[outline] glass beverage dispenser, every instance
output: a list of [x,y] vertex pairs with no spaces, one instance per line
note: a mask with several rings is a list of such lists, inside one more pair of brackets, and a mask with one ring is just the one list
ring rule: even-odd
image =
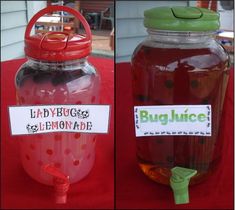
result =
[[[218,138],[220,122],[223,104],[229,73],[229,57],[224,48],[215,41],[213,34],[219,27],[219,14],[203,8],[187,7],[160,7],[144,11],[144,24],[147,29],[148,37],[135,48],[132,58],[132,70],[134,105],[137,153],[137,157],[140,168],[150,179],[163,184],[169,184],[174,188],[174,182],[189,181],[191,176],[190,184],[198,183],[212,173],[220,161],[222,140]],[[178,199],[175,194],[176,203],[183,203],[188,201]]]
[[[72,104],[76,105],[85,104],[99,104],[99,94],[100,76],[94,67],[88,63],[87,58],[91,51],[91,33],[90,28],[84,17],[77,11],[67,7],[61,6],[49,6],[36,14],[30,21],[26,29],[25,36],[25,51],[28,61],[21,66],[16,75],[16,81],[17,101],[19,105],[26,106],[41,105]],[[66,203],[66,193],[70,184],[79,181],[87,175],[93,166],[95,158],[95,148],[96,134],[64,132],[55,132],[53,133],[48,133],[29,135],[24,135],[20,137],[20,148],[22,164],[26,172],[34,179],[44,184],[50,185],[54,185],[56,190],[56,203]],[[31,30],[38,18],[54,11],[65,11],[75,16],[83,25],[85,29],[86,35],[72,34],[57,31],[30,35]],[[27,126],[29,133],[34,133],[36,128],[32,125]],[[84,115],[87,113],[80,113]]]

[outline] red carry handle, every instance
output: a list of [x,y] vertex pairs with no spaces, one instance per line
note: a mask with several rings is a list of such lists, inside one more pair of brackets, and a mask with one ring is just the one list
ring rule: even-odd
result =
[[29,22],[25,32],[25,39],[29,39],[30,37],[30,33],[32,29],[33,26],[40,17],[48,13],[50,13],[54,11],[64,11],[69,13],[73,15],[82,23],[84,27],[86,32],[86,37],[81,41],[90,40],[91,40],[91,32],[90,27],[86,20],[81,14],[81,13],[69,7],[63,6],[49,6],[41,10],[33,16]]

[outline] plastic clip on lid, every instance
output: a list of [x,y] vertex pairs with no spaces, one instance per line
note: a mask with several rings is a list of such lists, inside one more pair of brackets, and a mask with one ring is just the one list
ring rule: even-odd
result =
[[219,14],[213,11],[204,8],[190,7],[181,7],[158,7],[147,10],[144,13],[144,23],[145,27],[159,30],[180,31],[196,31],[200,32],[205,31],[214,31],[219,29]]
[[[33,17],[30,21],[26,29],[25,34],[25,53],[27,56],[38,60],[64,62],[62,61],[73,60],[83,58],[89,55],[91,51],[91,34],[90,27],[85,18],[77,11],[71,8],[64,6],[48,6],[48,7],[40,11],[36,14]],[[52,32],[48,32],[44,34],[40,33],[30,36],[31,31],[33,26],[40,17],[46,14],[54,12],[55,11],[65,11],[75,16],[83,25],[85,29],[86,36],[77,34],[72,34],[65,32],[54,31]]]
[[196,170],[180,167],[175,167],[171,169],[172,175],[170,179],[170,185],[173,190],[174,194],[174,199],[176,204],[184,204],[189,203],[188,187],[190,179],[190,178],[194,176],[197,172]]
[[63,204],[67,202],[67,192],[69,188],[70,183],[69,182],[69,177],[65,175],[61,172],[52,164],[48,164],[43,166],[43,170],[48,174],[52,176],[53,176],[53,180],[55,189],[55,202],[58,204]]

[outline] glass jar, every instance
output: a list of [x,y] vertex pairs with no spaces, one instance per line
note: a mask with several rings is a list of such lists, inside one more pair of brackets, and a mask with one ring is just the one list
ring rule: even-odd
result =
[[[165,7],[163,8],[154,8],[145,12],[145,25],[148,29],[148,36],[135,50],[132,57],[132,70],[134,106],[151,106],[178,105],[211,105],[212,115],[212,132],[211,136],[191,135],[172,135],[146,136],[136,137],[137,157],[138,163],[141,169],[148,177],[157,182],[168,185],[172,174],[171,169],[177,166],[197,170],[197,174],[191,178],[190,184],[198,183],[211,174],[218,164],[222,155],[222,149],[223,139],[218,137],[221,116],[223,104],[229,73],[229,57],[223,47],[216,42],[213,35],[213,31],[218,29],[218,18],[217,14],[205,9],[185,7],[175,7],[171,8]],[[209,14],[209,18],[203,21],[201,17]],[[204,14],[195,17],[199,13]]]
[[[16,75],[16,83],[17,103],[22,106],[55,105],[67,105],[99,104],[99,98],[100,76],[94,67],[86,60],[91,51],[91,32],[88,24],[83,16],[77,11],[67,7],[61,6],[49,6],[36,14],[30,21],[26,29],[25,36],[25,51],[28,61],[21,66]],[[51,185],[55,185],[58,199],[58,203],[65,203],[65,195],[68,189],[69,183],[73,183],[78,181],[85,177],[90,171],[94,163],[95,157],[95,147],[96,135],[88,133],[56,132],[51,133],[43,133],[31,135],[24,135],[20,136],[20,148],[22,164],[26,172],[34,179],[44,184]],[[30,32],[34,24],[38,18],[54,11],[65,11],[73,15],[80,20],[86,30],[86,35],[72,34],[64,32],[48,32],[44,34],[40,33],[31,36]],[[34,129],[30,127],[26,129]]]
[[[16,83],[17,101],[18,105],[31,106],[35,105],[70,104],[99,104],[99,90],[100,76],[92,65],[88,63],[86,58],[76,60],[61,62],[48,62],[30,59],[21,66],[16,76]],[[52,176],[42,172],[42,166],[48,164],[53,164],[64,174],[69,175],[71,183],[77,182],[87,175],[91,169],[93,165],[95,157],[95,141],[96,135],[83,133],[56,132],[58,133],[50,133],[29,135],[21,136],[20,144],[21,158],[23,166],[27,173],[36,180],[45,184],[52,184]]]

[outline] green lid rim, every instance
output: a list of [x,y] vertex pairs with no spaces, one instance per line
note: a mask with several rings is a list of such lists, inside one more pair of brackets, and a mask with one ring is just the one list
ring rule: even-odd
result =
[[[158,30],[181,31],[215,31],[219,29],[220,27],[219,18],[219,14],[210,10],[202,8],[194,7],[157,7],[144,11],[144,26],[147,28],[158,29]],[[181,9],[186,11],[189,9],[196,9],[202,12],[199,18],[195,18],[192,14],[189,18],[181,18],[176,17],[172,9]],[[182,15],[182,17],[187,17],[183,15]],[[177,14],[180,15],[180,13]]]

